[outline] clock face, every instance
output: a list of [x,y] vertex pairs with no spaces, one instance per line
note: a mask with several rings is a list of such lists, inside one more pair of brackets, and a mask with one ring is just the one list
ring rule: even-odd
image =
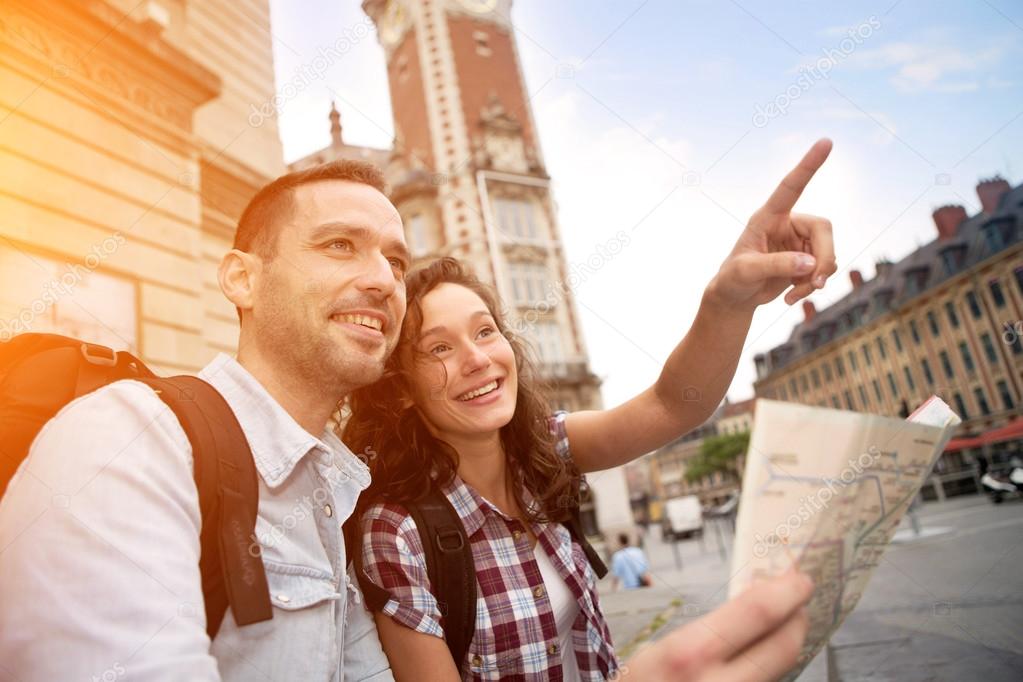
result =
[[380,25],[379,33],[382,42],[388,45],[394,45],[400,38],[403,33],[407,23],[408,15],[404,5],[394,0],[390,0],[384,12]]
[[498,4],[498,0],[459,0],[461,5],[466,9],[472,12],[482,14],[488,13],[494,10]]

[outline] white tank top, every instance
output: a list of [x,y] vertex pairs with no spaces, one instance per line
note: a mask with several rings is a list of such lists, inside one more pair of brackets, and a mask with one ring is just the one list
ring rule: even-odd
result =
[[561,577],[539,542],[536,543],[534,553],[555,618],[562,660],[564,680],[579,680],[580,678],[572,640],[572,628],[580,609],[579,604],[565,582]]

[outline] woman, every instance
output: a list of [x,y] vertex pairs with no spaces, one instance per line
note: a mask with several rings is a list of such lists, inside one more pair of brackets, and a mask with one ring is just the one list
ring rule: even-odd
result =
[[[669,359],[653,387],[613,410],[551,415],[517,337],[508,331],[493,293],[452,259],[442,259],[408,277],[408,308],[399,344],[380,383],[355,393],[342,439],[355,451],[372,452],[373,484],[364,496],[362,561],[365,577],[390,597],[376,618],[381,640],[397,679],[605,679],[619,672],[606,622],[600,610],[592,566],[566,527],[568,509],[577,498],[580,473],[614,467],[652,450],[703,422],[718,404],[730,382],[755,306],[776,297],[790,283],[796,286],[787,298],[805,296],[834,271],[829,224],[821,219],[790,215],[791,204],[827,155],[830,143],[818,143],[753,219],[707,291],[693,327]],[[457,511],[469,540],[478,577],[476,630],[463,661],[454,661],[444,641],[443,617],[427,577],[422,540],[406,505],[432,487],[439,489]],[[791,598],[776,600],[770,627],[775,634],[801,643],[799,607],[809,595],[804,584],[785,584]],[[729,648],[715,647],[723,663],[743,652],[737,644],[760,646],[765,640],[747,624]],[[669,664],[684,648],[676,645],[676,653],[654,652],[630,665],[633,676]],[[792,647],[775,647],[762,671],[783,670]],[[821,257],[821,264],[800,250],[808,246]]]

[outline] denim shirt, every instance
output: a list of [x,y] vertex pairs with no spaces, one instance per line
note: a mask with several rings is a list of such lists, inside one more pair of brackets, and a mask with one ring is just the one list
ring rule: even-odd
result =
[[0,670],[20,680],[89,679],[202,680],[393,680],[357,584],[349,577],[341,527],[369,482],[368,468],[329,430],[317,438],[302,429],[236,360],[221,354],[199,374],[226,398],[247,437],[259,475],[260,497],[256,529],[273,604],[272,620],[238,628],[229,609],[213,643],[207,637],[198,563],[200,516],[188,440],[173,414],[148,387],[133,381],[118,382],[72,402],[43,428],[0,503]]

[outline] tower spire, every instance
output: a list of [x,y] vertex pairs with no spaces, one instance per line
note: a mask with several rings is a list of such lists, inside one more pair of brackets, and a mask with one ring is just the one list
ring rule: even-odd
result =
[[330,130],[331,134],[332,146],[337,147],[341,146],[343,144],[342,137],[342,129],[340,119],[340,114],[336,107],[336,103],[332,100],[331,109],[329,116],[331,126]]

